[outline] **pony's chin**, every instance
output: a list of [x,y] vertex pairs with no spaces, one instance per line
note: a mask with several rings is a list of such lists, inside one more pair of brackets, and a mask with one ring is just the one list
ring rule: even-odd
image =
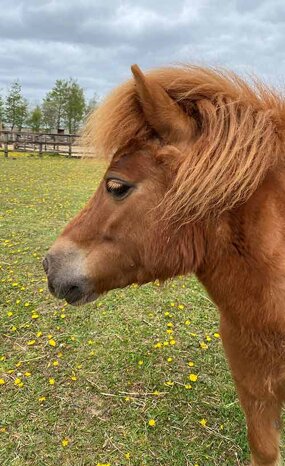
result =
[[66,301],[69,305],[76,306],[81,306],[85,304],[87,304],[96,300],[99,296],[96,292],[94,292],[89,294],[75,301],[69,301],[67,298]]

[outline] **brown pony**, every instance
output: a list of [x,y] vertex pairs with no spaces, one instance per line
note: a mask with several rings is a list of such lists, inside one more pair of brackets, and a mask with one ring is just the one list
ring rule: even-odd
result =
[[44,261],[51,292],[59,298],[64,298],[71,304],[83,304],[112,289],[126,286],[134,282],[140,283],[195,272],[220,310],[222,340],[246,418],[253,465],[276,466],[279,462],[280,415],[285,394],[285,99],[259,82],[250,85],[232,73],[191,66],[187,67],[158,69],[144,75],[136,64],[132,68],[134,78],[116,89],[88,120],[85,137],[90,146],[110,159],[110,165],[97,191],[85,207],[68,225],[52,247]]

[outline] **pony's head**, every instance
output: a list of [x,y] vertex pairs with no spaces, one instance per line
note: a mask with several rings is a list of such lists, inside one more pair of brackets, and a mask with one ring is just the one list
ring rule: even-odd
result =
[[[44,260],[44,267],[48,276],[50,291],[60,298],[64,298],[71,303],[83,303],[94,299],[100,294],[114,288],[124,287],[134,282],[144,283],[157,278],[164,279],[196,269],[202,256],[202,244],[191,225],[178,226],[176,222],[168,222],[164,202],[166,194],[172,187],[178,170],[183,160],[181,148],[189,143],[190,135],[195,129],[195,123],[166,92],[159,84],[145,77],[137,66],[132,67],[134,76],[138,119],[143,119],[143,125],[122,146],[117,148],[112,156],[110,164],[96,192],[84,208],[67,226],[54,244]],[[99,126],[100,118],[99,111],[97,117]],[[117,132],[125,129],[118,127]]]
[[[59,298],[65,298],[70,304],[82,304],[111,289],[124,287],[135,282],[142,284],[155,279],[165,279],[197,270],[203,260],[205,248],[204,240],[205,222],[247,198],[255,189],[274,158],[277,123],[265,108],[265,104],[243,81],[207,70],[195,68],[157,70],[145,76],[135,64],[132,68],[134,79],[120,86],[90,118],[85,132],[88,142],[112,160],[96,192],[84,208],[67,226],[51,248],[43,262],[51,292]],[[257,151],[264,149],[270,138],[271,159],[256,157]],[[250,102],[250,110],[244,101]]]

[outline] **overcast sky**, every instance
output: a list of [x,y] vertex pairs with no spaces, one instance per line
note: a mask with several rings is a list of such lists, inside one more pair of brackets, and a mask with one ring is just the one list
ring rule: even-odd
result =
[[25,96],[34,103],[39,102],[57,78],[76,78],[90,98],[95,92],[102,97],[113,87],[130,76],[129,66],[137,62],[144,70],[155,66],[186,62],[226,66],[242,73],[253,72],[278,85],[285,85],[285,0],[279,0],[82,0],[0,0],[1,12],[0,43],[0,87],[4,94],[12,80],[19,79]]

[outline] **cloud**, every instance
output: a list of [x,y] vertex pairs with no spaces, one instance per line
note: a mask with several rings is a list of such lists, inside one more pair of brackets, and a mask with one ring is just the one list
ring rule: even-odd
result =
[[103,96],[113,87],[130,76],[129,66],[136,61],[145,69],[180,62],[188,62],[228,67],[243,74],[252,72],[275,84],[283,84],[285,73],[285,9],[283,0],[193,0],[140,0],[136,2],[124,0],[34,0],[1,0],[0,54],[1,66],[0,87],[5,91],[12,80],[19,79],[22,84],[24,94],[34,102],[39,101],[52,86],[57,78],[75,77],[85,89],[90,98],[95,92]]

